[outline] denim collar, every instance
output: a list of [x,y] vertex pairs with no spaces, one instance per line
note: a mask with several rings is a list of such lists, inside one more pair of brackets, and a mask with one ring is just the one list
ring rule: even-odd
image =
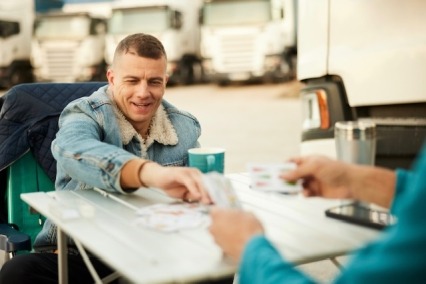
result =
[[154,141],[156,141],[161,144],[166,145],[176,145],[178,142],[178,137],[176,132],[171,122],[168,117],[163,105],[160,105],[152,119],[149,130],[149,136],[145,139],[140,135],[128,121],[115,102],[112,97],[111,91],[110,93],[111,102],[112,100],[113,109],[119,124],[121,138],[124,145],[129,144],[133,137],[137,138],[147,149]]

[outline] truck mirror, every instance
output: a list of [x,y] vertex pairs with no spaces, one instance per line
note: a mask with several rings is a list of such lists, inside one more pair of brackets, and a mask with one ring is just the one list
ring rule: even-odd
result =
[[199,25],[203,25],[204,21],[204,10],[202,7],[199,11],[198,17],[198,21]]
[[6,38],[16,34],[19,34],[20,32],[20,26],[18,22],[2,21],[0,21],[0,37],[2,38]]
[[182,17],[182,13],[178,11],[174,11],[172,14],[171,24],[172,28],[179,30],[181,28],[183,24]]
[[34,35],[36,32],[36,31],[40,24],[40,20],[36,19],[35,19],[33,23],[33,28],[32,30]]
[[93,35],[101,35],[105,34],[107,29],[106,26],[106,22],[102,20],[95,19],[93,20],[92,21],[90,27],[90,34]]

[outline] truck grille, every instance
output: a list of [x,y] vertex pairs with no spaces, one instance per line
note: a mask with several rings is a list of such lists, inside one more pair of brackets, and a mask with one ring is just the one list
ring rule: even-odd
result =
[[250,72],[254,71],[255,67],[255,37],[248,35],[227,35],[221,37],[219,47],[221,49],[220,54],[224,54],[223,55],[218,63],[221,67],[220,69],[227,73],[244,72]]
[[43,52],[44,62],[46,62],[48,71],[46,80],[57,82],[74,82],[75,78],[74,73],[76,58],[77,45],[75,46],[69,46],[60,48],[56,47],[55,48],[43,47]]

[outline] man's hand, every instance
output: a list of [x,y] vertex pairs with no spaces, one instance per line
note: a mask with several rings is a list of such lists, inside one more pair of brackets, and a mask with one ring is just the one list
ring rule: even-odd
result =
[[284,173],[281,177],[288,181],[295,181],[299,179],[303,179],[303,194],[306,196],[321,196],[326,198],[347,199],[354,199],[366,202],[377,204],[384,207],[389,207],[393,200],[396,183],[396,175],[394,171],[387,169],[378,167],[346,163],[341,161],[333,160],[323,156],[308,156],[291,159],[298,165],[295,170]]
[[144,165],[140,173],[140,178],[143,184],[149,187],[155,187],[164,190],[169,196],[191,202],[200,202],[206,204],[211,204],[212,202],[208,193],[204,186],[202,178],[202,174],[198,169],[185,167],[164,167],[156,163],[151,162]]
[[209,229],[216,243],[223,249],[224,253],[230,256],[238,263],[245,246],[248,241],[255,235],[264,233],[263,227],[259,220],[251,213],[240,210],[232,209],[220,209],[215,207],[211,209],[211,212],[212,223]]
[[351,198],[353,197],[349,187],[349,182],[350,165],[336,160],[333,160],[323,156],[309,156],[305,157],[295,158],[291,161],[296,163],[297,167],[296,169],[285,173],[280,177],[288,181],[295,181],[299,179],[303,179],[303,194],[306,196],[321,196],[327,198]]

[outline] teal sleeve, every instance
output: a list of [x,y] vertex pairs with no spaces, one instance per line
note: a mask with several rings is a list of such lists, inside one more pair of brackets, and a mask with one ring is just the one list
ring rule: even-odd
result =
[[397,224],[389,228],[382,234],[381,238],[361,249],[347,265],[343,272],[336,281],[336,283],[426,283],[426,228],[425,224],[426,216],[426,150],[424,147],[422,154],[416,162],[414,170],[410,173],[401,171],[398,173],[397,188],[397,194],[394,211],[398,219]]
[[306,275],[294,268],[292,264],[284,260],[280,254],[270,242],[262,235],[258,235],[251,239],[245,248],[240,265],[239,274],[239,284],[258,283],[266,284],[289,283],[314,283],[314,281]]
[[[426,145],[417,160],[412,172],[398,170],[397,179],[396,200],[393,205],[393,209],[398,219],[397,224],[386,229],[380,238],[359,250],[347,264],[340,275],[335,279],[334,283],[418,283],[426,283],[426,228],[425,224],[426,216]],[[240,266],[239,275],[241,284],[254,283],[270,284],[281,283],[313,283],[312,279],[295,268],[291,263],[287,262],[264,236],[260,235],[252,238],[245,248]]]
[[[426,214],[426,146],[424,146],[423,151],[416,162],[413,172],[398,170],[397,174],[396,197],[392,208],[396,214],[398,220],[396,225],[388,228],[384,231],[380,238],[359,250],[348,263],[339,276],[335,279],[334,283],[426,283],[426,229],[425,225]],[[292,264],[286,261],[268,240],[264,236],[260,235],[252,238],[246,246],[241,261],[239,273],[241,284],[254,283],[270,284],[281,283],[313,283],[313,280],[292,266]]]
[[397,215],[398,213],[399,206],[401,203],[402,197],[406,191],[410,191],[405,189],[408,188],[407,183],[409,183],[413,178],[413,173],[403,169],[397,169],[396,172],[396,185],[394,197],[392,205],[390,209],[392,214]]

